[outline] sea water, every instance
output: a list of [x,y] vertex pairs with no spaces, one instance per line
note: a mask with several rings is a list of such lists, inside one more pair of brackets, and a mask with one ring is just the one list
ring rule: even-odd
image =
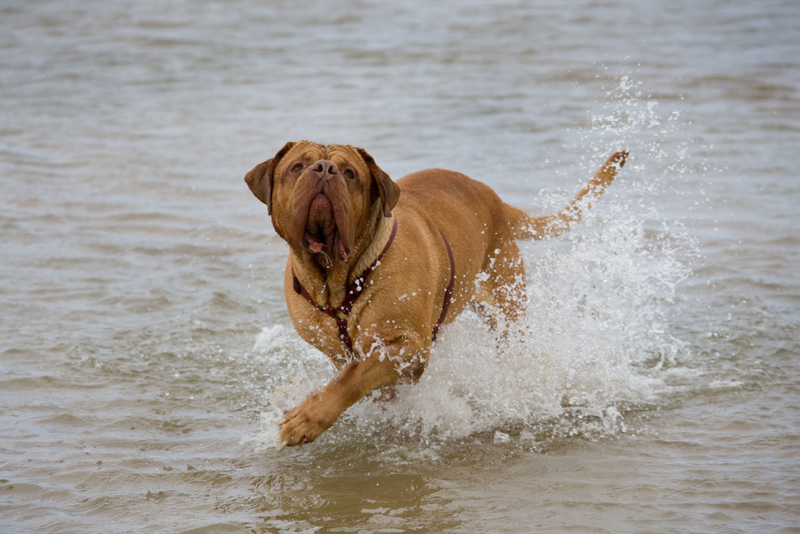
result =
[[[262,3],[242,2],[13,2],[0,8],[0,370],[0,531],[17,532],[797,532],[800,505],[798,356],[800,220],[798,78],[800,12],[795,2],[548,2]],[[416,386],[401,386],[393,402],[360,401],[312,445],[277,451],[275,420],[336,374],[328,360],[297,337],[286,312],[282,281],[288,248],[273,231],[265,209],[245,187],[243,175],[290,140],[304,139],[363,146],[393,178],[428,167],[452,168],[490,185],[506,201],[539,216],[562,210],[614,150],[631,151],[619,176],[573,231],[557,239],[522,244],[528,297],[524,319],[510,338],[500,339],[469,311],[441,331],[426,372]]]

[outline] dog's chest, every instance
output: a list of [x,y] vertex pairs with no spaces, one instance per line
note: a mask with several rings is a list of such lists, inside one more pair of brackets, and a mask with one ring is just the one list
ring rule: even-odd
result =
[[[287,295],[287,306],[294,326],[301,338],[331,358],[336,365],[338,359],[346,363],[349,351],[340,336],[340,329],[336,319],[318,308],[313,306],[297,294]],[[336,316],[346,321],[348,331],[352,331],[358,318],[352,314],[346,315],[339,311]]]

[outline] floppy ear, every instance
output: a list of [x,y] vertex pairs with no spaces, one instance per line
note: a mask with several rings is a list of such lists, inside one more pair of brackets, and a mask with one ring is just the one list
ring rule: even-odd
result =
[[272,191],[275,169],[282,158],[295,144],[294,142],[288,142],[274,157],[258,165],[245,175],[245,181],[254,195],[268,207],[268,212],[271,216],[272,196]]
[[400,189],[382,169],[377,165],[372,157],[364,149],[358,148],[359,153],[369,169],[381,200],[384,216],[391,217],[391,211],[398,202],[400,195]]

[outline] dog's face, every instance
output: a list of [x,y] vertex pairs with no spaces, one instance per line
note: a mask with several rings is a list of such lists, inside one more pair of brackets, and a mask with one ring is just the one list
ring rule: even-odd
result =
[[288,142],[274,157],[258,165],[246,175],[245,179],[254,195],[267,205],[276,231],[291,247],[311,253],[323,253],[333,260],[346,261],[361,233],[370,226],[370,218],[376,203],[380,203],[380,212],[388,218],[399,198],[400,190],[387,174],[380,169],[369,154],[362,149],[346,145],[323,145],[307,141]]

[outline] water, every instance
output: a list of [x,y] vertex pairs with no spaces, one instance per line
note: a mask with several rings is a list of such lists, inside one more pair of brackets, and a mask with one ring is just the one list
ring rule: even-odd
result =
[[[800,6],[795,2],[489,2],[374,4],[346,2],[5,2],[0,9],[0,306],[0,514],[3,533],[54,532],[799,532],[800,519],[800,308],[798,147],[800,143]],[[556,241],[524,244],[530,301],[526,335],[501,351],[477,317],[467,314],[441,332],[428,373],[389,405],[361,402],[311,446],[278,452],[274,447],[276,415],[332,376],[332,366],[294,334],[283,303],[282,274],[287,250],[241,178],[290,139],[363,145],[393,178],[432,165],[457,170],[491,184],[505,200],[535,213],[552,213],[570,199],[611,151],[630,148],[633,157],[581,227]]]

